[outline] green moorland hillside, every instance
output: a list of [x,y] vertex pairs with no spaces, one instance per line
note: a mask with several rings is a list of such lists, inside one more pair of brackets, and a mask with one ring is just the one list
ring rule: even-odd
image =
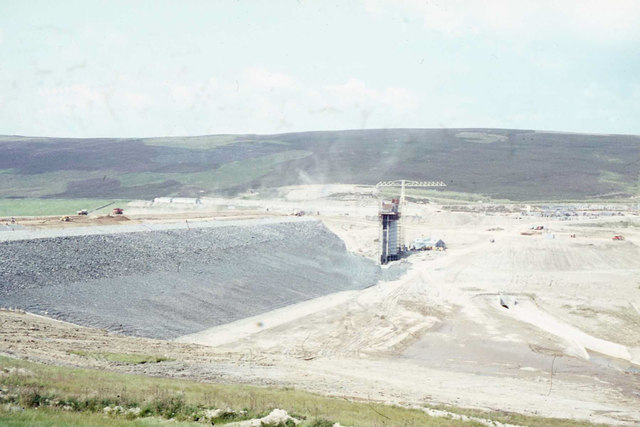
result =
[[91,199],[147,199],[160,196],[197,196],[211,194],[233,194],[247,189],[313,183],[374,184],[384,179],[445,180],[448,192],[478,194],[492,198],[518,201],[610,199],[636,197],[640,194],[640,137],[624,135],[597,135],[498,129],[387,129],[290,133],[274,135],[222,135],[136,139],[84,139],[0,136],[0,198]]

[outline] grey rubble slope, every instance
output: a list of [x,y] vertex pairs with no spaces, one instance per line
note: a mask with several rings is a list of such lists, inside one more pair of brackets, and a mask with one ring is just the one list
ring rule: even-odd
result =
[[348,253],[343,242],[319,222],[307,222],[234,226],[185,230],[155,231],[0,242],[0,306],[21,308],[35,313],[48,312],[49,316],[82,325],[105,328],[111,331],[145,337],[169,339],[258,314],[308,299],[339,291],[365,288],[377,282],[381,271],[373,262]]

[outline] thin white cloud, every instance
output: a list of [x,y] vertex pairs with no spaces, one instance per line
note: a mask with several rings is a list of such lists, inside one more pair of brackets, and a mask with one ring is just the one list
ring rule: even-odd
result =
[[401,112],[410,111],[416,109],[419,103],[416,95],[407,89],[399,87],[392,87],[386,89],[382,95],[383,102],[391,107],[395,110]]
[[[250,67],[226,77],[213,77],[198,81],[178,78],[154,84],[130,74],[120,74],[114,83],[99,85],[82,83],[57,86],[50,85],[37,91],[34,104],[39,106],[33,117],[47,117],[46,121],[39,122],[37,130],[22,133],[57,136],[169,136],[220,133],[269,133],[305,130],[402,126],[412,114],[418,115],[419,97],[406,88],[397,86],[373,87],[358,79],[352,78],[330,84],[312,84],[294,78],[286,73],[261,67]],[[19,122],[32,130],[35,123]]]
[[407,17],[421,19],[426,28],[451,36],[459,36],[479,34],[501,36],[509,35],[528,38],[548,38],[562,36],[579,39],[592,40],[636,40],[640,34],[640,2],[635,0],[462,0],[363,0],[365,10],[374,15],[382,16],[390,13]]
[[104,102],[105,98],[103,91],[85,84],[77,84],[71,85],[39,89],[38,94],[40,95],[39,104],[43,106],[44,110],[50,114],[74,114],[79,113],[83,110],[91,109],[97,103]]
[[329,85],[324,86],[323,91],[326,103],[333,104],[333,107],[343,108],[359,104],[366,104],[375,100],[378,95],[377,91],[369,88],[361,81],[355,78],[352,78],[343,84]]
[[242,81],[254,90],[269,90],[280,89],[295,90],[299,88],[299,83],[293,78],[283,73],[272,71],[262,67],[252,67],[244,70]]
[[567,61],[559,55],[555,54],[545,53],[547,54],[539,53],[528,53],[526,56],[531,64],[541,70],[552,71],[563,71],[567,70],[569,66]]
[[206,133],[213,129],[217,132],[282,132],[296,130],[366,127],[371,116],[376,114],[391,124],[402,123],[401,117],[416,111],[419,104],[417,96],[404,87],[390,87],[374,88],[355,78],[329,85],[313,86],[284,73],[262,67],[249,67],[237,73],[237,79],[212,78],[205,82],[180,83],[168,82],[164,84],[164,95],[169,99],[173,115],[181,118],[182,123],[167,130],[170,135],[184,133],[184,130],[204,125],[192,122],[194,117],[211,117],[205,129],[193,130],[188,133]]
[[101,43],[105,43],[110,46],[116,48],[120,48],[124,47],[128,41],[127,37],[120,32],[115,30],[111,25],[96,23],[92,23],[90,24],[84,25],[80,28],[79,32],[82,38],[94,41],[98,41]]
[[324,94],[323,99],[327,108],[341,109],[352,107],[368,107],[368,109],[382,108],[386,107],[396,112],[403,112],[417,108],[418,104],[418,97],[406,88],[398,87],[390,87],[382,89],[377,89],[369,87],[363,82],[354,78],[350,78],[346,83],[335,85],[330,85],[324,86],[322,93]]
[[166,87],[173,101],[174,102],[183,106],[192,105],[196,101],[197,91],[193,86],[181,84],[170,83],[166,83]]
[[139,110],[149,108],[153,103],[153,99],[150,95],[143,93],[129,90],[123,91],[115,91],[115,97],[118,103],[127,107],[134,110]]
[[66,86],[43,88],[38,91],[40,104],[50,113],[55,114],[72,114],[82,116],[84,112],[103,107],[107,104],[112,104],[126,112],[134,111],[150,107],[153,103],[152,96],[139,91],[122,88],[118,88],[107,86],[98,87],[85,84],[75,84]]

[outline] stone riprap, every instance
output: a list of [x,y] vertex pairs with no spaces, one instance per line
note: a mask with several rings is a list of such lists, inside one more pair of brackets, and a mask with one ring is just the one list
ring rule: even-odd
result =
[[380,276],[380,269],[370,260],[350,254],[342,241],[318,221],[294,222],[268,224],[250,223],[217,227],[42,238],[26,240],[0,241],[0,307],[13,307],[82,325],[105,328],[110,331],[132,335],[168,339],[195,332],[330,293],[364,288],[375,284]]

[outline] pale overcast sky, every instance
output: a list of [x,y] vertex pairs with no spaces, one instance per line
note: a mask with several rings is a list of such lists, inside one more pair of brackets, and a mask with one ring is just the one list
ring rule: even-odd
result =
[[49,1],[0,0],[0,134],[83,137],[129,137],[194,135],[226,133],[273,133],[314,130],[405,127],[426,128],[455,127],[492,127],[603,133],[640,134],[640,0],[488,0],[484,1],[424,0],[162,1]]

